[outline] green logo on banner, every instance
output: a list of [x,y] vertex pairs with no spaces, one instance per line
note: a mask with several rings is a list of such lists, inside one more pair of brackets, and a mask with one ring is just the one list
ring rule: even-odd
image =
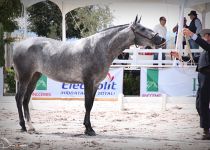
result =
[[47,77],[43,75],[42,75],[40,79],[38,81],[36,85],[36,90],[47,90]]
[[158,69],[147,69],[147,91],[152,92],[157,92],[158,90]]

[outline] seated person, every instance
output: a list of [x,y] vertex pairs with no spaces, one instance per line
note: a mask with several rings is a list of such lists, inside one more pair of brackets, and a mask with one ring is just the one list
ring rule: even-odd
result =
[[122,52],[118,57],[118,59],[123,60],[128,60],[129,58],[129,53],[126,53]]
[[[129,53],[126,53],[122,52],[117,58],[120,60],[128,60],[129,58]],[[127,65],[127,63],[113,63],[113,65],[119,65],[117,64],[122,65]]]

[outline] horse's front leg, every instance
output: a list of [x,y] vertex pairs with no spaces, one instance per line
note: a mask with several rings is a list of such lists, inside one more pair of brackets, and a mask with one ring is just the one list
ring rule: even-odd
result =
[[22,108],[23,104],[23,98],[25,94],[27,87],[26,89],[27,84],[26,83],[22,83],[21,81],[21,84],[18,80],[18,88],[17,93],[15,97],[18,111],[19,117],[19,121],[20,121],[19,123],[22,129],[20,130],[23,131],[27,131],[25,126],[25,122],[24,120]]
[[92,128],[90,120],[90,114],[93,104],[95,96],[97,89],[98,86],[94,86],[92,81],[88,81],[84,83],[85,89],[85,107],[86,111],[84,120],[84,124],[86,128],[85,133],[87,135],[91,136],[95,136],[96,134],[94,130]]

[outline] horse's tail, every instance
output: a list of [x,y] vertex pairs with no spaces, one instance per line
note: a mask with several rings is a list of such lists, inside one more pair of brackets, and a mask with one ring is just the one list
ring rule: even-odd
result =
[[13,66],[15,74],[15,80],[18,81],[19,79],[18,71],[17,71],[15,66],[13,62]]
[[14,62],[14,59],[15,55],[14,57],[14,52],[16,48],[16,47],[15,45],[13,49],[12,62],[12,66],[14,70],[15,74],[15,79],[16,81],[19,80],[18,72],[16,66]]
[[4,48],[6,48],[5,51],[5,67],[7,68],[11,68],[13,64],[13,55],[14,45],[12,44],[8,45]]

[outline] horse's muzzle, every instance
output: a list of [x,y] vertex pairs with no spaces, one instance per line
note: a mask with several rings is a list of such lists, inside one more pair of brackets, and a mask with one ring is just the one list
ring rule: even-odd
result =
[[166,40],[163,38],[159,36],[155,36],[153,39],[153,41],[157,48],[158,46],[159,48],[164,46],[166,44]]

